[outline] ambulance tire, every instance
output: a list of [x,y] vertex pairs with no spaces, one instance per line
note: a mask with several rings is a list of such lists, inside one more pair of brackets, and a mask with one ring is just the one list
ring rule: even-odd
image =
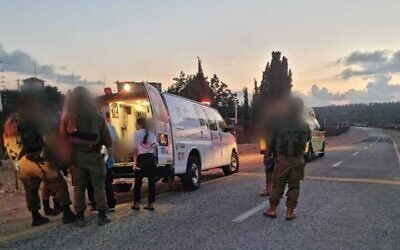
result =
[[126,192],[130,190],[132,185],[133,184],[127,183],[117,183],[119,184],[114,184],[114,188],[116,192]]
[[318,155],[320,157],[324,157],[325,153],[325,142],[323,142],[321,153],[320,151]]
[[191,154],[188,159],[186,173],[181,176],[181,183],[183,187],[184,190],[188,191],[192,191],[196,190],[200,187],[201,181],[201,164],[199,159],[195,154]]
[[239,161],[237,153],[234,151],[232,151],[231,156],[230,164],[225,166],[222,168],[225,175],[230,175],[239,171]]
[[305,161],[308,162],[312,161],[313,157],[314,157],[314,153],[313,148],[311,142],[309,144],[308,150],[305,156]]

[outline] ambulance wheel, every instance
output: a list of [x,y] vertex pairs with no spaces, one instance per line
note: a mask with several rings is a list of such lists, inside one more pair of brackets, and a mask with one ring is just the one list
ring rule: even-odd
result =
[[308,151],[305,158],[306,162],[310,162],[313,158],[314,154],[312,146],[312,145],[310,142],[308,149]]
[[320,151],[318,155],[320,157],[324,157],[325,153],[325,142],[323,142],[321,153]]
[[119,184],[115,184],[116,190],[118,192],[126,192],[130,190],[132,185],[128,183],[117,183]]
[[231,157],[230,164],[225,166],[222,168],[225,175],[230,175],[239,171],[239,161],[237,153],[234,151],[232,151]]
[[188,160],[186,172],[185,174],[181,176],[181,183],[182,185],[184,190],[188,191],[192,191],[196,190],[200,187],[201,179],[201,166],[200,161],[197,156],[194,155],[190,155]]

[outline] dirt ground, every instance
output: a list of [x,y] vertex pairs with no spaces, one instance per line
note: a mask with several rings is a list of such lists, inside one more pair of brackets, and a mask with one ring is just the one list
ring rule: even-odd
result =
[[19,188],[16,190],[16,182],[14,169],[12,163],[8,161],[3,161],[0,167],[0,231],[0,235],[4,234],[7,231],[12,230],[18,228],[18,225],[22,223],[26,223],[29,216],[26,208],[24,194],[24,190],[21,182],[19,180],[18,183]]

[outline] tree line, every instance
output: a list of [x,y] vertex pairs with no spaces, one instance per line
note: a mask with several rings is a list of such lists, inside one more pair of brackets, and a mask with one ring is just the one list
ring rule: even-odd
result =
[[168,87],[167,92],[182,96],[199,102],[208,103],[213,107],[218,109],[225,119],[234,117],[235,113],[235,104],[237,106],[239,125],[241,126],[244,133],[254,134],[254,126],[259,117],[263,102],[269,98],[279,97],[290,95],[292,86],[292,73],[288,65],[288,61],[286,57],[282,57],[280,52],[274,51],[270,62],[267,62],[265,69],[262,74],[260,84],[255,78],[253,84],[253,90],[251,94],[247,87],[242,89],[243,95],[243,102],[239,104],[237,96],[224,81],[220,80],[216,73],[210,78],[204,75],[201,61],[198,57],[198,68],[197,73],[188,75],[181,71],[178,77],[173,78],[173,83]]
[[381,103],[359,104],[352,104],[336,106],[316,107],[314,108],[319,121],[326,124],[326,126],[342,125],[339,123],[346,123],[350,125],[361,126],[365,126],[387,128],[400,128],[400,102],[393,102],[391,103]]

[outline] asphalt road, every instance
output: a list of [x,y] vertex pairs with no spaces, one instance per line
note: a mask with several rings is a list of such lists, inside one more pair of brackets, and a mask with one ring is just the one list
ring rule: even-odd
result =
[[[112,214],[112,223],[101,227],[97,226],[95,216],[90,217],[88,225],[84,228],[76,228],[72,225],[62,225],[58,224],[32,232],[28,232],[8,241],[0,241],[0,248],[37,249],[41,248],[60,249],[399,249],[400,241],[400,226],[397,221],[400,216],[400,169],[398,153],[391,138],[382,131],[374,129],[363,129],[366,135],[363,139],[354,141],[344,139],[344,143],[332,146],[328,143],[326,157],[315,160],[307,165],[306,178],[302,183],[300,201],[297,211],[298,219],[288,222],[284,218],[285,209],[282,201],[277,219],[266,218],[261,215],[267,204],[267,200],[257,195],[264,182],[263,168],[258,162],[261,157],[257,155],[247,155],[242,157],[241,172],[232,176],[215,178],[219,173],[208,174],[207,180],[197,192],[185,192],[178,190],[164,193],[158,196],[156,211],[131,211],[129,203],[118,205],[116,213]],[[361,129],[353,127],[353,132]]]

